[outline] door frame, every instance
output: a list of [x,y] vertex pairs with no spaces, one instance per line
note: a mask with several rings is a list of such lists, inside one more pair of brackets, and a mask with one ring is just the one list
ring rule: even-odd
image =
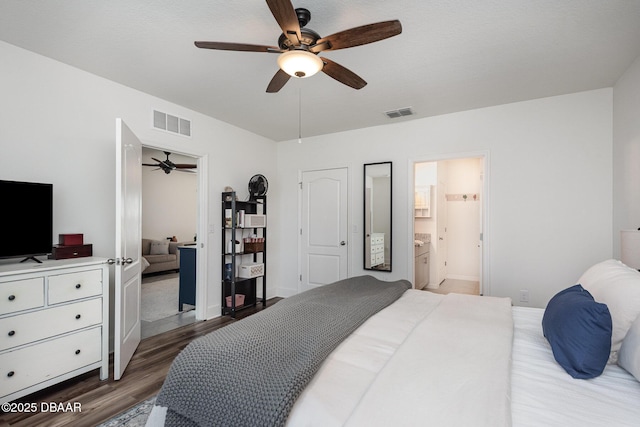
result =
[[302,270],[303,265],[302,258],[302,240],[301,231],[303,226],[302,217],[303,207],[302,186],[303,174],[309,172],[314,172],[338,169],[346,169],[347,173],[347,245],[347,277],[351,277],[353,273],[353,268],[352,261],[354,257],[354,242],[355,240],[353,230],[353,206],[354,200],[352,192],[353,186],[353,176],[352,171],[353,167],[351,164],[343,165],[335,165],[324,167],[311,168],[298,170],[298,210],[297,214],[298,224],[298,237],[297,241],[298,263],[297,273],[298,279],[296,290],[299,294],[302,284],[300,278],[303,273]]
[[208,290],[206,285],[207,281],[208,237],[208,225],[209,211],[207,195],[208,193],[208,154],[199,153],[191,150],[177,149],[173,147],[149,141],[141,140],[143,148],[153,149],[163,151],[169,151],[176,154],[192,157],[196,160],[197,168],[197,187],[198,199],[196,233],[197,237],[196,266],[196,299],[195,314],[196,320],[205,320],[218,316],[214,311],[207,313]]
[[[408,252],[410,254],[414,254],[414,243],[413,245],[415,231],[414,222],[414,206],[415,202],[414,198],[415,188],[414,168],[417,163],[433,162],[471,158],[481,158],[483,166],[483,180],[482,184],[481,209],[481,258],[479,267],[480,285],[480,295],[492,295],[491,291],[490,272],[490,230],[489,226],[490,220],[490,152],[486,150],[468,152],[450,153],[427,155],[417,158],[409,159],[408,164],[408,181],[409,185],[408,194],[408,235],[409,233],[408,245],[410,245]],[[413,273],[415,268],[415,257],[409,255],[407,264],[408,271]]]

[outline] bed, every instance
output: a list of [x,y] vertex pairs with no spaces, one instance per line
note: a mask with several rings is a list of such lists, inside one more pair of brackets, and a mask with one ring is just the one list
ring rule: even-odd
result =
[[[246,323],[248,327],[215,336],[216,344],[204,340],[186,347],[192,357],[176,358],[148,421],[147,426],[194,425],[379,426],[395,425],[472,426],[640,426],[640,273],[610,259],[589,269],[580,279],[586,289],[562,292],[550,302],[547,310],[512,306],[509,298],[481,297],[454,294],[442,295],[411,289],[407,281],[383,282],[369,276],[348,279],[311,294],[311,303],[306,295],[287,298],[268,309],[230,326]],[[597,309],[597,327],[600,332],[603,315],[608,313],[608,343],[596,358],[591,342],[586,357],[577,358],[578,374],[560,364],[562,347],[556,347],[551,313],[555,299],[585,297],[593,298],[572,305]],[[325,315],[343,330],[319,344],[314,339],[299,346],[287,341],[295,327],[272,326],[261,313],[280,312],[285,322],[297,323],[289,315],[305,304],[315,307],[299,311],[311,329],[317,322],[314,312]],[[282,345],[270,377],[269,359],[261,345],[237,355],[234,349],[223,354],[211,353],[211,347],[233,347],[243,340],[254,342],[253,330],[276,330]],[[571,323],[566,305],[561,306],[560,334]],[[284,378],[292,378],[284,391],[269,388]],[[273,403],[261,401],[263,395],[283,397]],[[235,363],[245,363],[241,371],[225,368]],[[317,334],[303,331],[302,335],[325,335],[323,327],[317,327]],[[339,294],[357,282],[358,291]],[[592,374],[594,363],[603,365],[600,373]],[[243,389],[244,372],[253,378]],[[200,400],[191,414],[186,407]],[[572,377],[593,374],[588,380]],[[354,317],[351,312],[361,312],[360,306],[368,309]],[[370,288],[381,295],[369,297]],[[212,370],[213,379],[207,378],[206,370]],[[581,339],[575,345],[584,346],[587,340]],[[571,337],[576,336],[575,329],[570,329]],[[579,325],[589,323],[580,318]],[[257,372],[246,372],[257,366]]]

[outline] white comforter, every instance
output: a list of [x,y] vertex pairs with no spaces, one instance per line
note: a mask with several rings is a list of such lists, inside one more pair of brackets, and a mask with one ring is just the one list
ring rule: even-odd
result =
[[409,289],[399,300],[370,319],[357,330],[332,353],[297,401],[288,419],[287,426],[408,426],[423,425],[446,426],[507,426],[511,424],[510,393],[511,352],[513,337],[511,302],[509,298],[476,297],[452,294],[446,296]]
[[512,363],[512,417],[514,427],[598,427],[602,426],[629,427],[640,427],[640,383],[631,375],[619,366],[612,364],[607,365],[602,375],[589,380],[575,379],[566,373],[555,361],[549,344],[543,335],[541,323],[544,310],[535,308],[513,307],[514,329],[515,330]]

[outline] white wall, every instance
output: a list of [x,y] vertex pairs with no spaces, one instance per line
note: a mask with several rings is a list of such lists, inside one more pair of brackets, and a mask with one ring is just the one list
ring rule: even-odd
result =
[[[298,171],[347,165],[350,172],[350,241],[351,275],[364,274],[362,266],[362,163],[393,160],[393,236],[394,260],[392,273],[368,272],[384,279],[411,278],[409,256],[413,255],[412,214],[409,209],[413,195],[409,193],[413,162],[456,153],[462,157],[481,151],[489,153],[489,222],[485,235],[489,260],[486,294],[511,297],[517,305],[519,289],[530,289],[530,306],[543,307],[556,292],[573,284],[584,270],[595,262],[612,256],[612,88],[510,104],[306,139],[300,144],[294,141],[278,143],[279,225],[281,232],[280,248],[298,248]],[[297,250],[281,250],[275,269],[279,274],[279,294],[285,295],[297,292]]]
[[[142,167],[142,237],[151,239],[160,240],[175,236],[178,242],[193,241],[197,231],[198,185],[197,175],[193,173],[183,172],[176,170],[167,175],[163,170],[151,167]],[[164,160],[167,156],[161,151],[143,148],[142,155],[142,162],[148,164],[158,163],[151,158]],[[196,159],[172,153],[169,159],[174,163],[194,164]]]
[[620,258],[620,245],[619,234],[620,230],[640,228],[640,56],[618,81],[614,88],[613,121],[613,202],[614,208],[613,231],[613,240],[614,258]]
[[[208,176],[207,189],[208,201],[208,228],[200,241],[208,247],[207,278],[208,293],[207,316],[217,316],[220,312],[220,208],[220,193],[227,184],[238,189],[240,198],[246,198],[249,178],[256,173],[262,173],[274,183],[276,175],[276,147],[272,141],[171,103],[0,41],[0,91],[2,98],[0,105],[0,179],[51,182],[54,186],[54,237],[59,233],[84,233],[86,242],[92,243],[95,256],[113,257],[115,249],[115,119],[120,116],[144,144],[174,152],[207,156]],[[186,138],[152,129],[152,112],[154,108],[192,121],[192,138]],[[215,98],[215,94],[211,94],[211,102],[224,102]]]

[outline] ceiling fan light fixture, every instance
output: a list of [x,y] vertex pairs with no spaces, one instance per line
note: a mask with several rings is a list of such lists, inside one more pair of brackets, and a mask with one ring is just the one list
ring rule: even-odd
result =
[[304,78],[312,76],[321,70],[324,65],[322,59],[315,54],[304,50],[296,49],[281,53],[277,60],[278,66],[286,73],[293,77]]

